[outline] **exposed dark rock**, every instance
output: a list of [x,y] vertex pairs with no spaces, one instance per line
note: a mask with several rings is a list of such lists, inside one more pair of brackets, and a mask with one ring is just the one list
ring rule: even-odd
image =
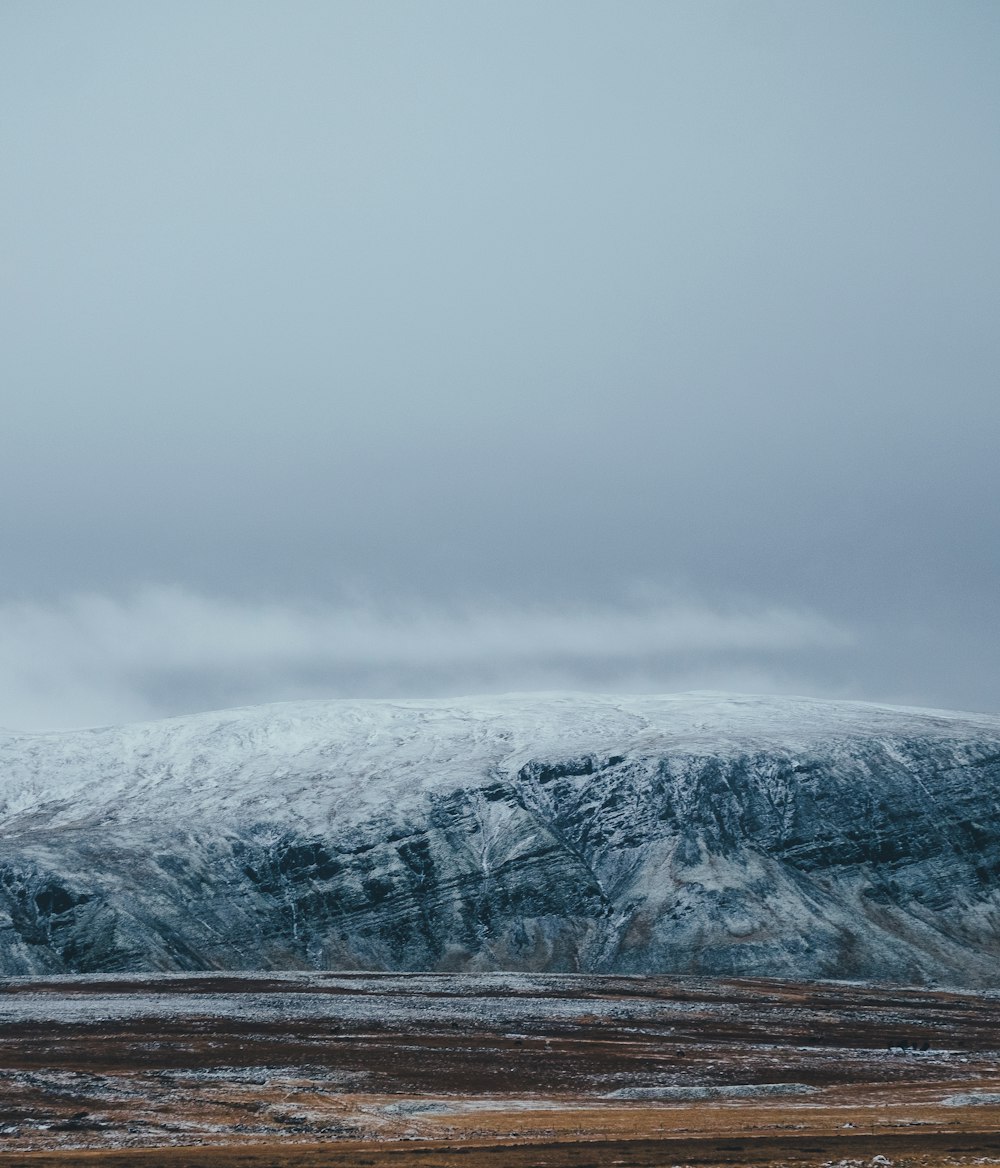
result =
[[663,699],[497,699],[495,703],[318,703],[235,712],[112,731],[5,738],[0,751],[0,971],[8,974],[205,968],[519,969],[769,974],[1000,985],[1000,720],[836,704],[694,697]]

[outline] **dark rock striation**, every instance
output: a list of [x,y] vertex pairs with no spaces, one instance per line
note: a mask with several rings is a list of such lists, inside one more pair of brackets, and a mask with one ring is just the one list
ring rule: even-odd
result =
[[232,711],[139,726],[53,735],[5,735],[0,742],[0,972],[11,975],[69,972],[231,969],[525,970],[744,974],[1000,985],[1000,718],[804,700],[700,695],[604,699],[581,695],[497,698],[463,702],[314,702]]

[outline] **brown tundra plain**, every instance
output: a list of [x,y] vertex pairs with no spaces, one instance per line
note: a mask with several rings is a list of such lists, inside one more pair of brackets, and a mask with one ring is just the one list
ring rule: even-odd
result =
[[280,1168],[577,1168],[744,1164],[837,1166],[841,1168],[1000,1163],[1000,998],[990,994],[851,983],[726,979],[512,974],[412,975],[316,974],[107,976],[6,980],[0,984],[0,1158],[8,1168],[76,1165]]

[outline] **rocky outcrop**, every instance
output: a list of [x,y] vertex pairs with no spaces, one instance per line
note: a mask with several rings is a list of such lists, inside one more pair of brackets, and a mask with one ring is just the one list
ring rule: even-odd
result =
[[523,697],[460,703],[307,703],[228,712],[140,726],[56,735],[7,735],[0,745],[0,972],[11,974],[124,970],[307,968],[442,970],[497,969],[731,973],[1000,985],[1000,718],[789,699],[680,695],[661,698]]

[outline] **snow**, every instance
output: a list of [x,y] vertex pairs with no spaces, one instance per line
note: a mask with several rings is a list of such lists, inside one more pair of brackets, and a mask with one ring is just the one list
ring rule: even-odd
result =
[[807,1084],[788,1082],[774,1083],[633,1087],[622,1088],[609,1093],[604,1097],[614,1099],[671,1102],[702,1101],[725,1099],[739,1099],[759,1097],[775,1097],[817,1094],[818,1088]]
[[[409,976],[388,994],[378,975],[350,983],[350,993],[329,992],[338,984],[324,978],[322,991],[308,975],[290,975],[290,993],[217,992],[171,993],[156,990],[132,992],[73,992],[74,978],[60,979],[60,992],[0,993],[0,1025],[35,1023],[83,1024],[149,1018],[255,1018],[262,1022],[319,1020],[364,1028],[388,1025],[449,1027],[453,1024],[515,1026],[577,1022],[582,1018],[592,1018],[598,1008],[603,1019],[660,1025],[691,1014],[736,1017],[736,1008],[724,1002],[711,1003],[623,999],[617,1000],[539,995],[536,991],[546,989],[550,974],[537,979],[518,975],[439,978],[471,991],[468,996],[428,993],[420,977]],[[16,985],[16,979],[4,979],[4,987]]]
[[1000,738],[1000,717],[803,698],[691,693],[656,696],[537,694],[461,699],[390,701],[307,701],[237,709],[127,726],[45,734],[9,733],[0,736],[0,821],[42,808],[51,826],[112,814],[115,819],[169,817],[182,805],[186,815],[217,823],[293,823],[307,831],[366,818],[374,808],[410,806],[420,794],[488,783],[495,774],[512,774],[531,759],[621,755],[628,756],[728,755],[772,750],[795,753],[820,745],[862,738],[885,740],[909,737],[975,742],[984,736]]
[[1000,1094],[976,1091],[978,1092],[961,1093],[948,1096],[941,1100],[942,1105],[950,1107],[959,1107],[989,1105],[995,1105],[1000,1104]]

